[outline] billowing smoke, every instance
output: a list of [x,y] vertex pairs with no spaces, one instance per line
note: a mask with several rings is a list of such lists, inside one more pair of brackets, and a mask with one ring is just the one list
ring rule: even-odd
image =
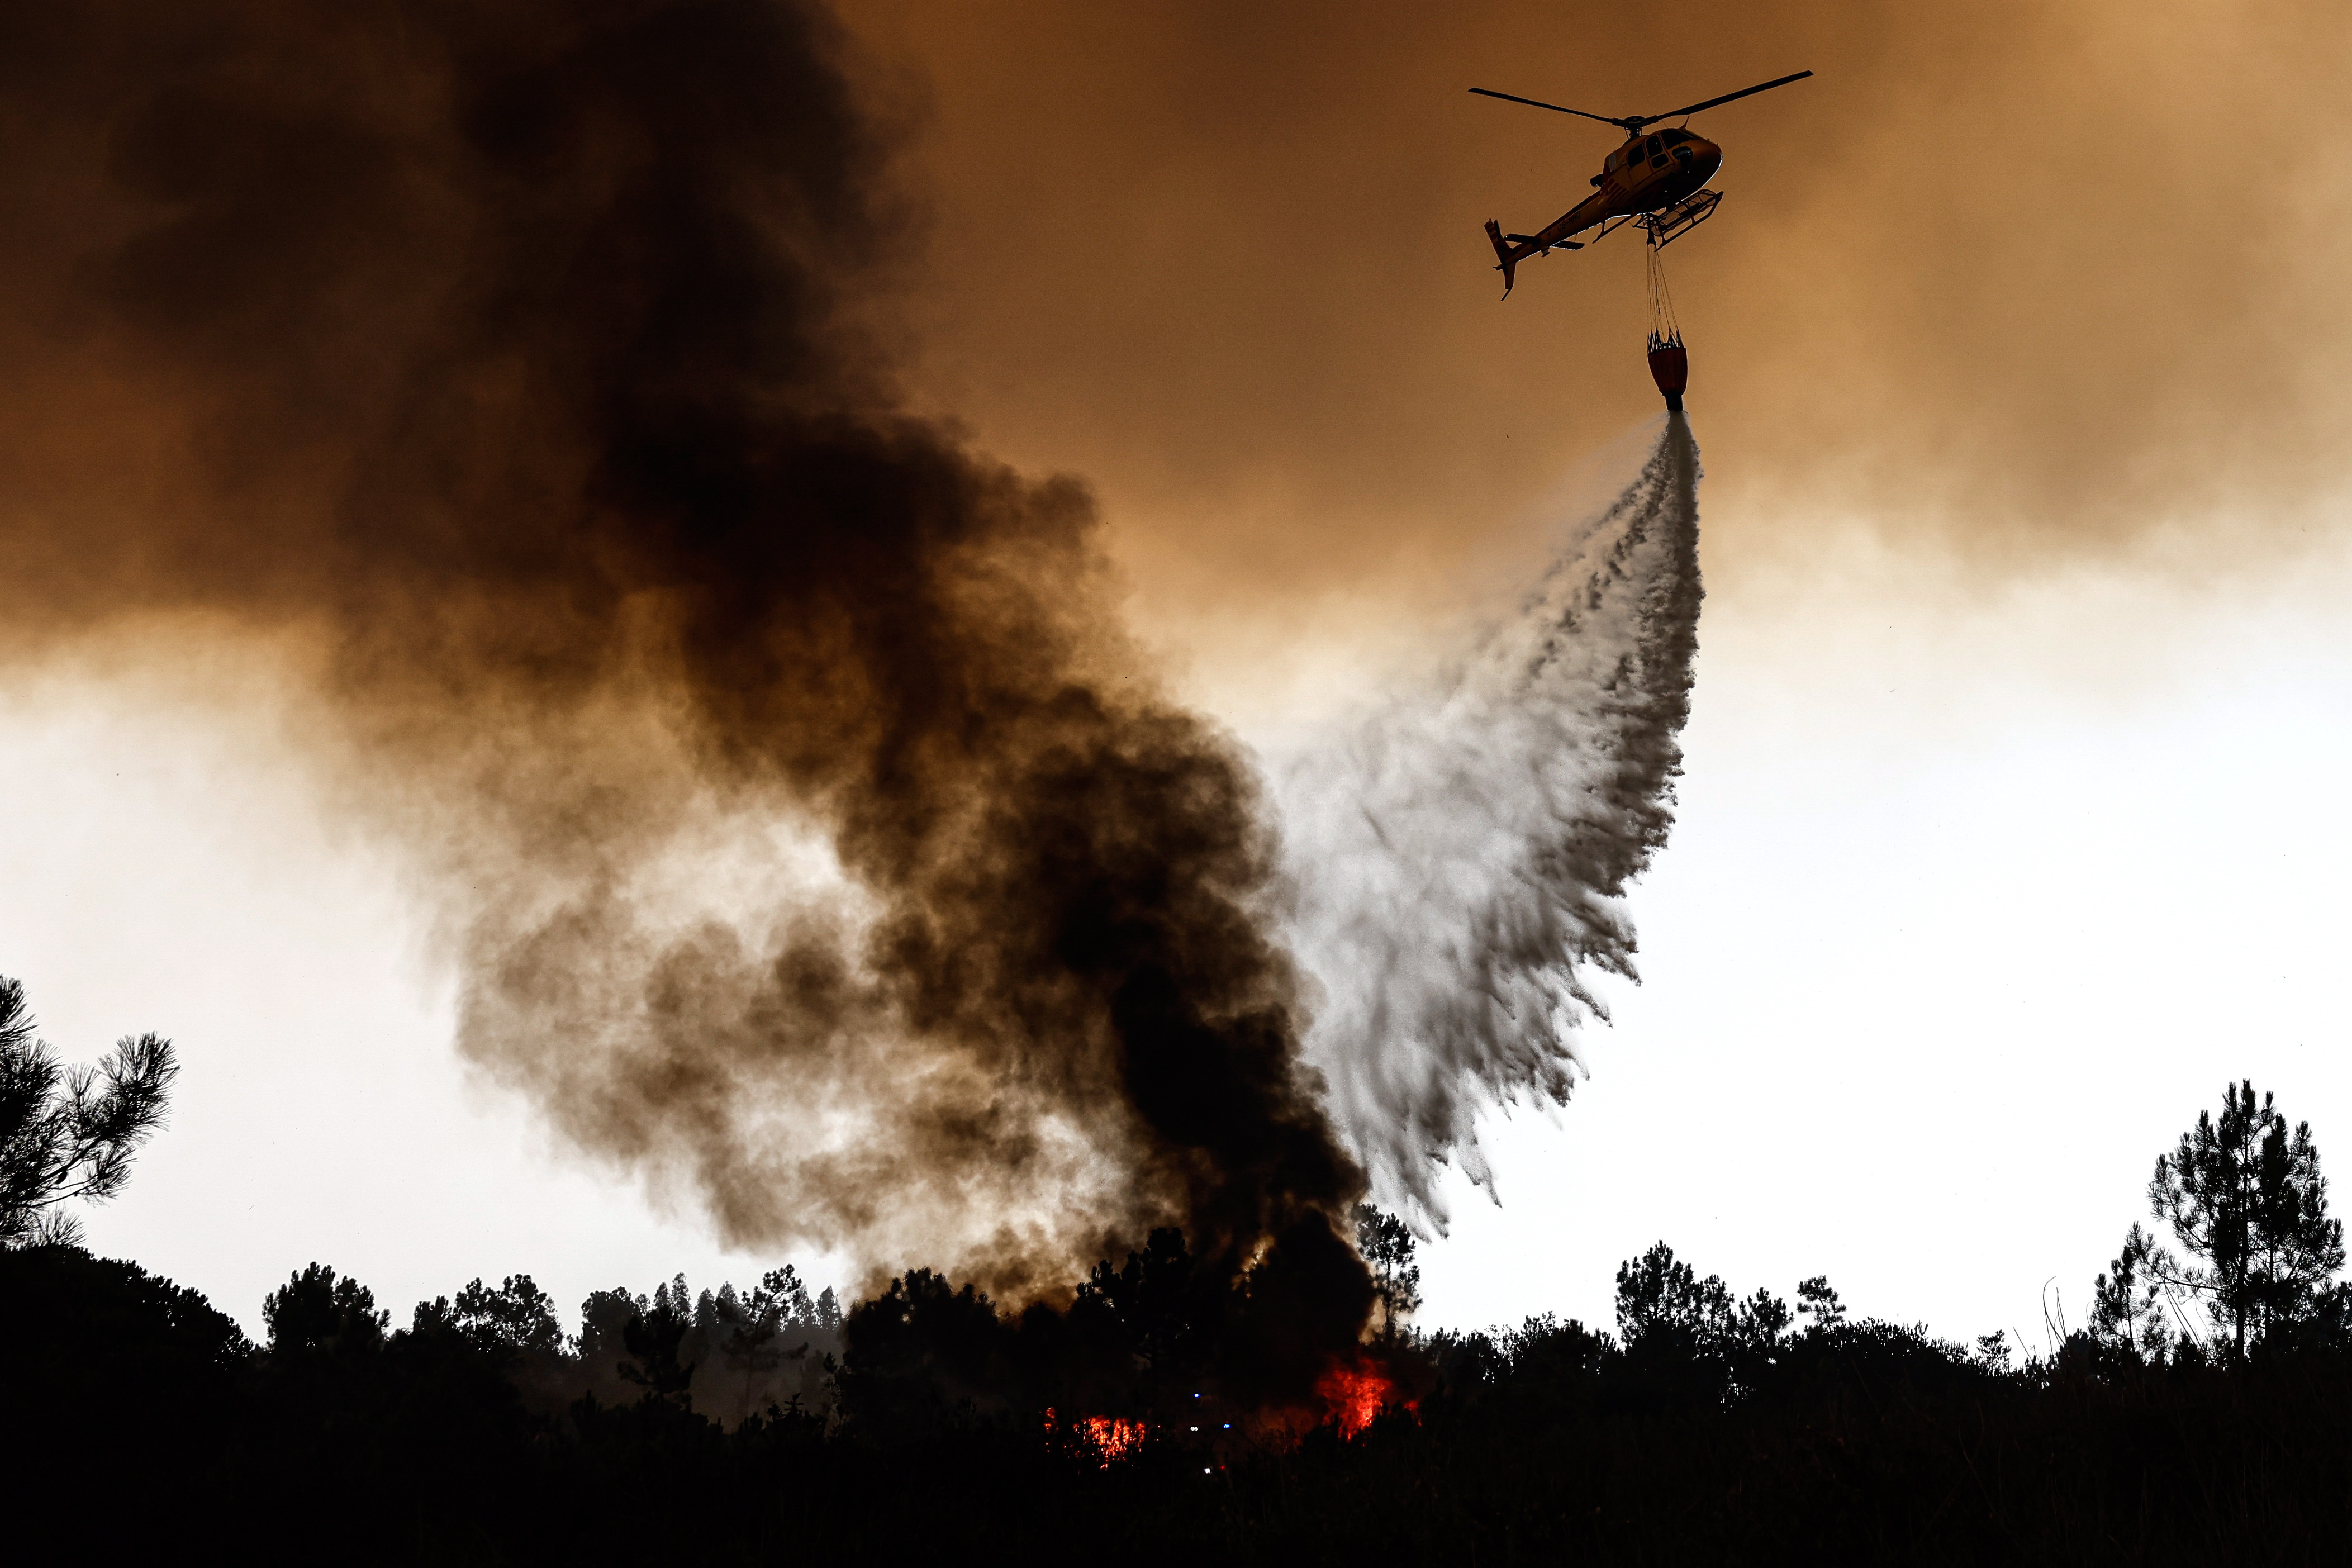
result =
[[891,375],[888,273],[915,243],[887,132],[858,108],[839,31],[809,0],[435,0],[328,8],[213,0],[163,6],[94,2],[0,17],[0,505],[12,658],[95,636],[173,656],[215,638],[266,641],[318,698],[293,716],[347,809],[406,849],[461,978],[460,1048],[492,1078],[527,1092],[574,1143],[708,1213],[733,1244],[836,1247],[874,1271],[931,1264],[1017,1300],[1064,1290],[1079,1266],[1171,1224],[1227,1279],[1255,1264],[1266,1387],[1353,1341],[1370,1303],[1367,1277],[1333,1226],[1366,1181],[1333,1116],[1387,1191],[1433,1214],[1433,1161],[1477,1162],[1475,1118],[1498,1099],[1568,1093],[1592,972],[1632,973],[1621,892],[1664,836],[1695,645],[1696,451],[1677,419],[1624,498],[1576,533],[1528,606],[1445,675],[1284,775],[1277,815],[1230,738],[1166,699],[1109,616],[1089,497],[1075,482],[1024,479],[902,408]]
[[415,0],[348,5],[92,3],[13,8],[0,26],[0,344],[11,367],[0,437],[0,542],[18,655],[92,632],[152,642],[265,634],[305,665],[326,714],[313,738],[351,807],[411,849],[460,968],[462,1050],[496,1079],[528,1090],[571,1140],[705,1207],[732,1243],[838,1247],[872,1267],[942,1265],[1014,1299],[1059,1287],[1084,1260],[1171,1223],[1230,1270],[1269,1258],[1344,1343],[1368,1310],[1363,1271],[1331,1227],[1363,1180],[1333,1135],[1298,1049],[1304,1021],[1292,964],[1266,934],[1277,857],[1249,768],[1223,732],[1165,700],[1107,618],[1089,498],[1073,482],[1024,480],[897,405],[881,282],[910,240],[888,136],[855,104],[835,25],[806,0]]
[[1445,1216],[1433,1184],[1441,1161],[1456,1159],[1474,1180],[1492,1184],[1475,1136],[1480,1113],[1524,1096],[1564,1103],[1580,1072],[1579,1029],[1606,1009],[1589,982],[1598,973],[1633,977],[1634,931],[1622,895],[1667,837],[1681,756],[1677,737],[1688,713],[1701,588],[1697,557],[1697,453],[1686,420],[1671,416],[1638,477],[1610,506],[1570,530],[1536,591],[1423,689],[1401,691],[1281,771],[1295,951],[1322,985],[1308,1055],[1328,1079],[1331,1111],[1370,1170],[1376,1192],[1442,1226]]

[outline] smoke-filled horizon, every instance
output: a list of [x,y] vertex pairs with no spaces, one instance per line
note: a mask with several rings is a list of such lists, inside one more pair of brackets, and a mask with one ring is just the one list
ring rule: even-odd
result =
[[528,1092],[569,1140],[695,1198],[730,1244],[841,1248],[878,1274],[916,1262],[951,1269],[1017,1301],[1063,1290],[1091,1258],[1171,1224],[1225,1269],[1272,1269],[1308,1343],[1349,1343],[1370,1300],[1362,1268],[1334,1227],[1363,1182],[1316,1100],[1292,966],[1258,916],[1276,868],[1251,767],[1216,726],[1170,703],[1108,616],[1091,500],[1076,482],[1024,479],[898,406],[869,275],[909,240],[889,136],[854,100],[831,16],[793,0],[616,0],[317,13],[222,1],[18,15],[5,40],[5,323],[16,413],[0,445],[14,653],[176,611],[310,640],[345,801],[412,854],[457,960],[460,1050],[496,1080]]

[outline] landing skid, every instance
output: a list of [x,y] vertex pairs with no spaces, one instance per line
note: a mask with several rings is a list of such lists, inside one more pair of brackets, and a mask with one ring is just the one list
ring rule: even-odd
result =
[[1660,249],[1689,232],[1711,216],[1722,198],[1722,193],[1711,190],[1701,190],[1655,213],[1642,215],[1637,220],[1645,231],[1651,249]]

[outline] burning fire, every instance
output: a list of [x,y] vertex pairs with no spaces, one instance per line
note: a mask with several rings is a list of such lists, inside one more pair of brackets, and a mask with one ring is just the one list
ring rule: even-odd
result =
[[1081,1418],[1076,1425],[1076,1429],[1082,1441],[1101,1458],[1102,1467],[1107,1468],[1113,1460],[1128,1458],[1141,1447],[1146,1433],[1145,1424],[1138,1420],[1097,1416]]
[[[1219,1431],[1233,1432],[1236,1424],[1244,1427],[1249,1440],[1282,1450],[1292,1447],[1320,1426],[1335,1426],[1343,1440],[1358,1437],[1385,1411],[1400,1408],[1417,1415],[1419,1400],[1404,1397],[1393,1375],[1370,1353],[1360,1352],[1355,1358],[1332,1364],[1314,1384],[1314,1405],[1282,1405],[1238,1415]],[[1048,1436],[1059,1434],[1074,1451],[1094,1460],[1100,1469],[1139,1456],[1152,1427],[1144,1419],[1084,1415],[1064,1421],[1050,1406],[1043,1414]],[[1199,1434],[1204,1429],[1197,1425],[1189,1429]]]
[[[1102,1416],[1081,1416],[1071,1422],[1069,1428],[1080,1446],[1098,1458],[1100,1468],[1107,1469],[1113,1461],[1130,1458],[1139,1451],[1147,1433],[1146,1424],[1139,1420]],[[1045,1413],[1045,1425],[1049,1433],[1056,1426],[1056,1412],[1049,1406]]]
[[1409,1411],[1417,1410],[1417,1401],[1398,1401],[1394,1381],[1377,1367],[1367,1363],[1354,1365],[1336,1364],[1316,1384],[1316,1394],[1324,1401],[1328,1414],[1327,1418],[1337,1425],[1343,1438],[1353,1438],[1364,1430],[1384,1408],[1401,1403]]

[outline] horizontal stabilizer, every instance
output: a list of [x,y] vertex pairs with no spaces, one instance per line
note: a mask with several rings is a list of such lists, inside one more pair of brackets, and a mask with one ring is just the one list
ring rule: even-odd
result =
[[[1542,243],[1538,237],[1517,234],[1508,234],[1504,237],[1515,243],[1529,245],[1538,245]],[[1583,248],[1583,243],[1567,240],[1559,240],[1544,248],[1561,248],[1575,250]]]

